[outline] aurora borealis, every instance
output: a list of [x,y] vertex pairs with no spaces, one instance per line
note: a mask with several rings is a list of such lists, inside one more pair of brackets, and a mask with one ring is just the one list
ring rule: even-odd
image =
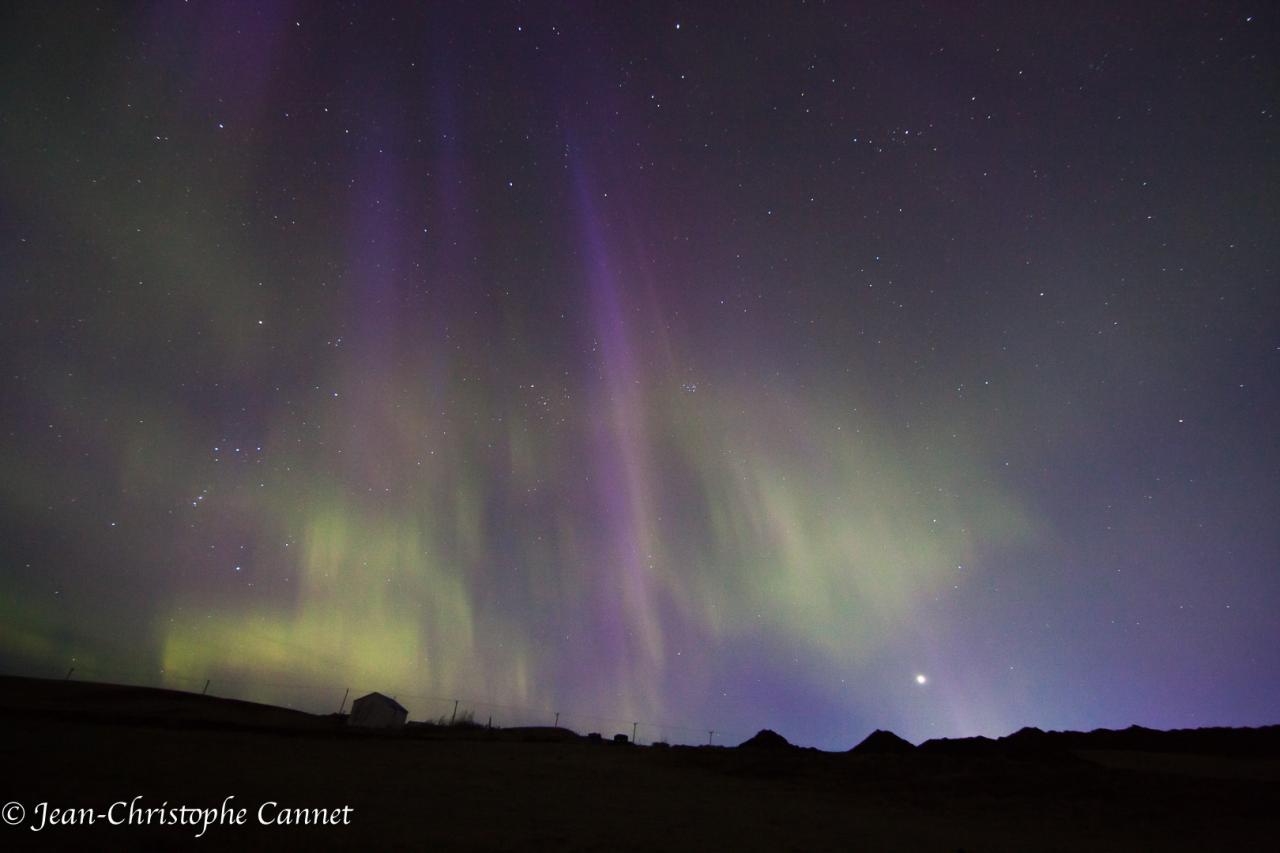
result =
[[[196,688],[207,678],[230,694],[331,711],[348,685],[413,697],[462,697],[507,708],[681,724],[647,738],[774,727],[796,742],[845,749],[877,726],[913,739],[1040,728],[1263,724],[1280,708],[1280,559],[1276,376],[1280,374],[1276,20],[1270,7],[1235,4],[956,7],[951,4],[163,3],[101,6],[40,4],[5,12],[0,147],[0,363],[0,669]],[[405,698],[414,718],[447,709]]]

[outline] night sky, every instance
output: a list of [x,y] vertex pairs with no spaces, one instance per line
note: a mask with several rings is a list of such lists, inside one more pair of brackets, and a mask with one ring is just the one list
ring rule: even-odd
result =
[[263,3],[245,2],[8,7],[0,24],[0,662],[3,672],[180,687],[335,711],[345,687],[396,694],[416,718],[447,713],[451,696],[509,723],[538,720],[536,711],[651,723],[641,739],[706,740],[706,728],[748,734],[766,725],[803,744],[845,749],[879,726],[914,740],[1019,729],[1275,724],[1280,703],[1280,31],[1272,4],[642,3]]

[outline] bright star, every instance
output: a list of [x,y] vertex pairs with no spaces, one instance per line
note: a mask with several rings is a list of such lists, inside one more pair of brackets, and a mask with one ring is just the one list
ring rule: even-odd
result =
[[918,674],[915,676],[915,680],[918,685],[923,685],[927,683],[928,679],[924,674]]

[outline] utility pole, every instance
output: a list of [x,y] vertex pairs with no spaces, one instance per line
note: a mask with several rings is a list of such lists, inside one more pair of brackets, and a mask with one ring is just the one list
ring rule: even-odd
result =
[[69,680],[71,676],[75,669],[74,667],[71,667],[64,678],[64,682],[65,681]]
[[713,744],[714,730],[709,730],[709,738],[708,742],[709,746]]
[[338,714],[343,713],[348,696],[349,696],[350,688],[346,688],[346,689],[338,710]]
[[638,725],[638,722],[633,722],[633,730],[631,742],[636,744],[636,733]]
[[555,718],[554,727],[559,728],[558,723],[560,715],[560,711],[556,711],[558,712],[555,712]]
[[459,700],[455,699],[455,703],[452,714],[450,720],[450,725],[453,725],[455,721]]
[[207,679],[205,684],[202,690],[202,695],[207,695],[207,690],[209,686],[211,679]]

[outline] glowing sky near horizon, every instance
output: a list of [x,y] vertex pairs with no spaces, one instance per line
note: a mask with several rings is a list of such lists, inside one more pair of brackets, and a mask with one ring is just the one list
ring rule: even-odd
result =
[[[877,727],[914,739],[1041,728],[1269,724],[1280,699],[1280,495],[1277,488],[1277,58],[1275,21],[1242,5],[1099,9],[1068,19],[1054,5],[967,16],[948,6],[764,5],[748,14],[688,5],[322,6],[248,2],[12,11],[3,35],[0,152],[3,404],[0,408],[0,669],[185,687],[209,679],[233,694],[330,710],[347,685],[411,697],[467,697],[529,718],[533,709],[686,725],[646,737],[772,728],[800,743],[846,749]],[[423,698],[414,717],[448,710]]]

